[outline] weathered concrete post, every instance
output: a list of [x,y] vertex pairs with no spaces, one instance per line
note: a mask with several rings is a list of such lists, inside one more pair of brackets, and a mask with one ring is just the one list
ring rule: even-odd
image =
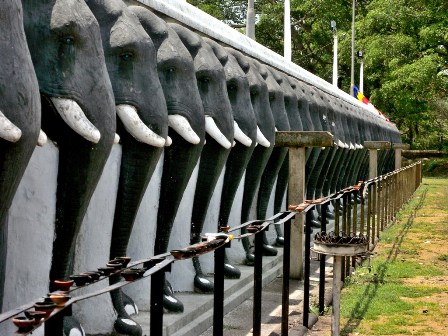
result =
[[392,147],[395,151],[395,170],[399,169],[401,168],[402,160],[402,150],[406,150],[409,149],[409,145],[407,144],[398,143],[394,143],[393,142]]
[[371,179],[377,177],[378,171],[377,172],[378,166],[378,150],[383,150],[390,149],[391,145],[390,142],[386,141],[365,141],[364,143],[364,147],[369,150],[369,179]]
[[[276,132],[275,147],[289,147],[289,171],[288,194],[287,204],[301,204],[305,199],[305,166],[306,162],[305,147],[329,147],[333,146],[333,137],[331,133],[327,132],[292,132]],[[303,253],[304,215],[300,212],[292,222],[291,231],[291,253],[290,258],[291,262],[290,273],[290,278],[303,280]]]

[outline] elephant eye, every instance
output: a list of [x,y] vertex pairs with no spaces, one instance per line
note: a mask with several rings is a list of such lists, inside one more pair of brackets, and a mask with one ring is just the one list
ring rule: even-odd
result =
[[176,66],[172,65],[167,65],[162,68],[162,72],[167,80],[170,81],[171,81],[175,80],[176,76],[177,69]]
[[208,84],[210,82],[210,78],[208,77],[202,77],[198,80],[200,80],[200,82],[204,84]]
[[74,43],[74,37],[70,36],[66,36],[62,38],[62,42],[67,45],[73,45]]
[[121,54],[120,53],[120,58],[124,61],[129,61],[133,59],[134,55],[130,52],[125,52]]
[[275,95],[272,93],[269,94],[269,99],[270,101],[274,101],[275,99]]
[[229,92],[230,91],[235,91],[237,90],[237,86],[235,84],[231,84],[227,86]]

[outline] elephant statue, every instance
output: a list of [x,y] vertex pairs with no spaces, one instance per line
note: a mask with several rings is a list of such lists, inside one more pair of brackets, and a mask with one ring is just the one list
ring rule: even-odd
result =
[[0,65],[0,309],[3,304],[3,297],[5,274],[8,222],[7,217],[12,201],[38,140],[41,121],[41,108],[38,84],[26,40],[23,23],[22,6],[20,0],[4,0],[0,5],[1,18],[0,25],[3,37],[0,41],[0,51],[2,58]]
[[[250,68],[250,64],[242,54],[231,48],[226,47],[224,50],[228,56],[228,60],[224,67],[227,85],[227,91],[233,114],[235,135],[234,133],[235,144],[230,153],[226,163],[221,194],[221,201],[218,220],[218,228],[225,226],[230,226],[229,219],[233,203],[239,186],[250,159],[257,144],[257,137],[263,138],[261,132],[257,126],[257,122],[250,98],[250,88],[247,74]],[[224,271],[225,277],[232,279],[239,278],[241,274],[240,270],[234,266],[229,262],[227,254],[225,254]],[[208,41],[214,50],[218,50],[217,42]]]
[[[261,178],[257,201],[257,219],[266,219],[267,209],[271,193],[280,170],[288,153],[288,149],[284,147],[275,147],[270,156],[265,169]],[[278,131],[290,131],[290,126],[285,104],[285,95],[281,84],[283,79],[276,71],[276,70],[268,66],[260,65],[268,74],[266,81],[269,93],[269,101],[275,124],[275,129]],[[265,231],[263,234],[264,243],[263,246],[263,254],[269,256],[274,256],[277,254],[277,250],[268,243]]]
[[[168,134],[172,141],[172,145],[165,148],[163,167],[154,251],[156,255],[167,252],[169,240],[176,215],[185,190],[195,167],[199,159],[205,140],[206,128],[204,110],[199,92],[193,58],[190,53],[172,27],[167,24],[147,9],[142,8],[135,11],[140,21],[152,40],[159,44],[157,55],[157,66],[158,74],[165,98],[168,111],[168,123],[169,127]],[[174,312],[183,312],[183,304],[174,295],[170,284],[166,281],[164,288],[164,307],[168,310]],[[166,38],[161,41],[160,36],[166,33]]]
[[[268,76],[267,70],[259,66],[258,61],[250,59],[250,69],[248,74],[251,96],[251,101],[257,121],[258,129],[261,131],[257,133],[257,141],[259,145],[254,150],[246,170],[241,216],[241,222],[246,222],[249,218],[250,210],[253,202],[258,190],[263,173],[273,150],[275,138],[275,123],[271,108],[269,101],[269,91],[268,86],[265,80]],[[253,265],[255,258],[251,248],[249,239],[246,237],[241,240],[246,253],[246,264]],[[242,233],[245,233],[245,229],[241,229]]]
[[[168,137],[168,115],[165,100],[157,71],[156,48],[135,14],[120,0],[112,0],[105,2],[101,0],[87,0],[87,4],[99,22],[107,68],[114,93],[117,116],[117,129],[122,147],[122,153],[110,251],[110,259],[126,255],[127,248],[135,219],[146,189],[164,148],[171,141]],[[133,301],[120,290],[111,292],[113,304],[118,316],[114,326],[117,332],[129,335],[142,335],[141,327],[130,319],[128,311],[138,312]],[[110,278],[112,284],[120,281],[119,275]]]
[[[302,120],[303,116],[300,115],[297,96],[295,92],[296,84],[292,83],[292,78],[290,78],[285,74],[279,72],[276,74],[282,78],[281,82],[279,83],[283,91],[285,108],[291,131],[303,131],[304,128]],[[274,214],[279,213],[282,207],[283,201],[287,187],[289,175],[289,159],[287,155],[278,173],[274,202],[274,208],[273,210]],[[283,247],[284,240],[280,225],[275,225],[276,232],[277,236],[276,240],[276,244]]]
[[[50,273],[50,290],[54,289],[53,280],[66,279],[70,274],[76,239],[90,200],[99,180],[115,139],[116,126],[114,97],[106,66],[98,22],[84,1],[74,0],[23,0],[25,32],[38,81],[41,95],[42,115],[42,127],[51,139],[58,144],[59,154],[56,200],[55,235]],[[71,319],[66,319],[65,328],[71,329]]]
[[[176,24],[169,25],[174,29],[194,59],[194,65],[198,87],[205,115],[206,143],[202,150],[193,204],[191,222],[191,244],[199,243],[210,201],[233,144],[234,134],[234,125],[231,107],[227,92],[226,79],[223,65],[227,62],[228,58],[222,49],[219,60],[210,45],[196,34],[184,27]],[[213,284],[204,276],[198,256],[192,258],[195,271],[194,284],[195,291],[203,293],[213,293]]]

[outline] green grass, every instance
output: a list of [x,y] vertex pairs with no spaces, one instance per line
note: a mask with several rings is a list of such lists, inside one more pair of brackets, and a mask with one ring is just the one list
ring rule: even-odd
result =
[[418,190],[413,198],[402,210],[399,214],[397,223],[387,228],[381,235],[381,247],[375,251],[370,268],[366,267],[358,268],[353,275],[346,280],[341,300],[341,336],[356,332],[366,335],[391,335],[402,334],[423,335],[429,330],[425,324],[419,325],[427,315],[436,314],[440,309],[437,303],[430,303],[424,300],[432,295],[446,291],[443,286],[426,286],[418,281],[410,282],[406,280],[418,277],[427,279],[448,274],[445,264],[448,260],[448,254],[442,254],[434,259],[433,263],[419,258],[430,242],[444,240],[447,232],[447,225],[434,225],[440,222],[448,212],[448,208],[446,204],[448,185],[448,180],[444,179],[433,178],[424,180],[425,185]]

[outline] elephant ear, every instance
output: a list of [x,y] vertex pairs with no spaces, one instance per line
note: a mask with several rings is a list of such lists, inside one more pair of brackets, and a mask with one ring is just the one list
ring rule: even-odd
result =
[[288,76],[287,77],[288,81],[290,86],[294,89],[298,88],[297,87],[297,83],[295,78]]
[[168,23],[169,27],[171,27],[177,34],[181,40],[182,42],[188,50],[193,58],[194,59],[202,46],[202,40],[200,36],[187,28],[179,24],[175,23]]
[[269,71],[267,67],[263,64],[259,62],[254,59],[253,58],[252,62],[264,80],[266,80],[269,75]]
[[150,37],[154,44],[157,51],[163,42],[168,36],[168,27],[165,21],[158,17],[154,13],[147,9],[143,7],[139,6],[129,6],[128,8],[132,13],[136,15],[140,22],[143,27]]
[[275,69],[271,67],[270,70],[270,71],[272,74],[274,78],[280,86],[282,84],[283,80],[282,74],[278,71]]
[[203,37],[203,41],[205,41],[212,49],[215,55],[223,66],[225,66],[227,63],[228,59],[228,55],[225,49],[220,44],[213,40],[209,38],[205,37]]
[[249,72],[250,68],[250,64],[247,57],[245,56],[240,52],[232,48],[226,47],[225,46],[225,50],[230,54],[234,56],[242,70],[247,74]]

